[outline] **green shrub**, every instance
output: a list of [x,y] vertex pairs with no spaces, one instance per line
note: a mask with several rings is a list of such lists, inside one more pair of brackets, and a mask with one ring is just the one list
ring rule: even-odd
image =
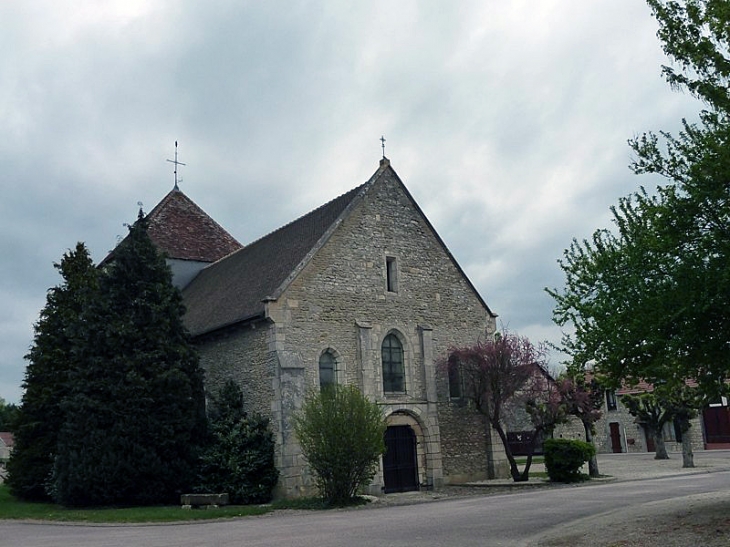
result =
[[275,447],[273,437],[268,425],[268,420],[258,415],[248,415],[244,410],[242,391],[235,382],[228,380],[219,393],[211,397],[209,423],[210,441],[201,458],[199,480],[195,490],[201,492],[228,493],[231,504],[261,504],[271,502],[273,490],[278,480],[279,473],[275,466]]
[[568,483],[573,482],[578,482],[584,479],[583,475],[580,473],[580,469],[595,453],[595,449],[592,444],[579,440],[557,439],[547,439],[544,443],[544,458],[547,474],[551,481]]
[[312,392],[306,399],[302,409],[295,417],[294,428],[304,455],[316,477],[316,483],[326,503],[333,505],[345,505],[350,504],[361,486],[368,485],[377,471],[379,460],[385,449],[384,436],[386,425],[381,409],[362,395],[356,387],[335,385],[326,387],[322,392]]

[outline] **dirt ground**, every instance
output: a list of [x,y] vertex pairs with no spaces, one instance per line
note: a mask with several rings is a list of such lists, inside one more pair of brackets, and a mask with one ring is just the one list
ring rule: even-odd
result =
[[724,547],[730,546],[730,497],[726,494],[715,494],[689,497],[683,507],[677,507],[675,502],[669,500],[609,513],[577,522],[550,533],[531,545],[535,547]]

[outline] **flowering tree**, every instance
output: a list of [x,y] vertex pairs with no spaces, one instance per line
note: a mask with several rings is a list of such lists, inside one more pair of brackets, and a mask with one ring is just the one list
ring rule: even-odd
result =
[[[462,397],[473,403],[475,409],[485,416],[502,441],[509,464],[511,476],[515,482],[527,481],[536,439],[546,432],[550,432],[565,416],[558,392],[553,388],[554,384],[545,371],[545,351],[543,347],[534,345],[526,338],[509,332],[470,346],[450,349],[446,364],[451,380],[459,379],[462,389]],[[520,473],[508,442],[504,424],[505,414],[517,405],[527,410],[533,425],[532,442],[524,471]]]

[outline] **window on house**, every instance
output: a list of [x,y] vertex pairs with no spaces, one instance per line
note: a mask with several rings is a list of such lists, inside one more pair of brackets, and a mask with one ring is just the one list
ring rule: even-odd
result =
[[461,372],[457,364],[456,363],[452,364],[450,361],[448,368],[449,394],[450,398],[460,398],[463,396],[463,392]]
[[388,292],[397,292],[398,288],[397,264],[395,257],[386,257],[386,287]]
[[405,392],[405,383],[403,351],[402,345],[397,337],[393,334],[389,334],[383,341],[382,348],[383,384],[384,392]]
[[319,361],[319,378],[320,388],[324,388],[324,387],[335,383],[335,374],[337,361],[333,353],[328,350],[321,355]]
[[607,409],[610,411],[617,410],[617,401],[616,396],[614,391],[608,390],[606,392],[606,397]]

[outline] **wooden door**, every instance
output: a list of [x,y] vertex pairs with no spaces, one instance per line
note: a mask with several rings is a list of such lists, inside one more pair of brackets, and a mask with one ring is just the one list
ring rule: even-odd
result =
[[419,489],[417,462],[416,443],[415,433],[409,425],[388,426],[385,435],[386,452],[383,457],[384,483],[384,489],[385,493],[411,491]]
[[710,407],[703,410],[703,419],[705,428],[706,442],[709,444],[721,444],[730,443],[730,409],[727,407]]
[[619,453],[623,452],[621,438],[620,427],[619,423],[614,422],[609,424],[610,428],[611,445],[613,453]]

